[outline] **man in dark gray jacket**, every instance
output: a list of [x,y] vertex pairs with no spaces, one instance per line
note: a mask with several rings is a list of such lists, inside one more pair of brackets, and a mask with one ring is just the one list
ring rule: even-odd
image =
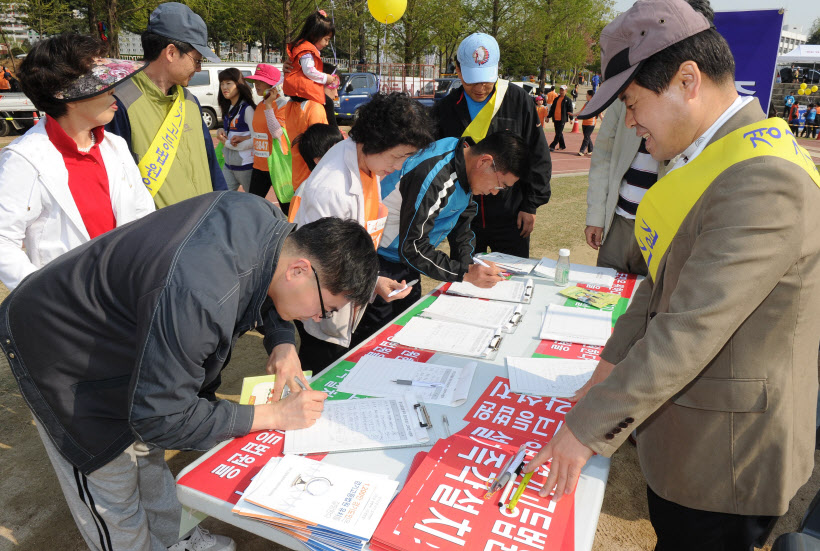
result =
[[[374,290],[379,264],[368,233],[358,224],[334,218],[321,219],[297,230],[283,219],[279,209],[255,195],[216,192],[184,201],[117,229],[67,253],[25,279],[0,306],[0,342],[25,399],[35,415],[39,431],[80,531],[91,549],[189,549],[189,542],[178,542],[179,512],[173,477],[164,462],[164,449],[207,450],[221,441],[263,429],[293,429],[311,426],[320,415],[326,394],[316,391],[295,392],[278,403],[252,406],[203,397],[203,390],[212,391],[239,335],[264,324],[265,342],[272,352],[268,370],[277,372],[279,390],[286,383],[297,391],[296,377],[304,379],[295,353],[293,319],[320,318],[349,303],[365,305]],[[208,540],[196,549],[235,549],[231,540],[197,532],[191,537]]]

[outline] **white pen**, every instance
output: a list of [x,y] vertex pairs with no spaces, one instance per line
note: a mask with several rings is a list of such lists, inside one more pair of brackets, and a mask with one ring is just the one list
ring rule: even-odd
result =
[[412,380],[391,380],[391,382],[401,385],[421,387],[426,387],[431,388],[444,386],[444,384],[439,382],[431,382]]
[[[478,264],[484,267],[490,267],[489,265],[478,257],[473,257],[473,261]],[[503,272],[500,272],[497,274],[501,277],[506,277],[511,275]]]
[[403,292],[414,285],[420,280],[416,279],[415,279],[405,285],[405,287],[391,291],[388,295],[388,299]]

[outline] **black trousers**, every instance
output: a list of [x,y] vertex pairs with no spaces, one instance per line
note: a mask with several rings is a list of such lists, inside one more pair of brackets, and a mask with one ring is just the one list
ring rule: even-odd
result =
[[[300,346],[298,354],[303,370],[312,370],[314,375],[318,374],[346,353],[350,348],[318,339],[305,331],[304,325],[296,319],[295,324],[300,337]],[[351,347],[355,346],[356,343],[351,343]]]
[[[266,196],[271,187],[270,173],[253,168],[252,171],[249,193],[256,195],[263,198]],[[286,217],[288,215],[289,203],[280,203],[279,205]]]
[[501,224],[499,223],[483,228],[478,224],[474,222],[472,228],[475,235],[475,253],[484,253],[488,250],[508,254],[525,258],[529,258],[530,237],[521,237],[520,230],[517,225],[517,221],[513,220],[512,222]]
[[561,149],[566,149],[565,140],[564,142],[563,132],[565,124],[564,122],[554,122],[555,136],[552,142],[549,147],[551,149],[555,149],[556,145]]
[[[386,324],[410,307],[422,296],[420,281],[413,286],[409,295],[403,299],[387,303],[381,296],[376,296],[374,302],[369,304],[353,336],[353,341],[357,343],[363,342],[374,334]],[[401,263],[394,263],[379,255],[380,275],[400,282],[404,280],[408,283],[415,279],[420,279],[419,272]]]
[[755,546],[762,547],[773,529],[778,517],[766,516],[752,516],[710,512],[685,507],[663,499],[647,487],[647,492],[650,520],[659,539],[654,551],[754,551]]
[[591,138],[593,131],[595,127],[593,125],[583,126],[582,124],[583,140],[580,148],[580,152],[583,153],[587,152],[592,153],[593,151],[593,143]]

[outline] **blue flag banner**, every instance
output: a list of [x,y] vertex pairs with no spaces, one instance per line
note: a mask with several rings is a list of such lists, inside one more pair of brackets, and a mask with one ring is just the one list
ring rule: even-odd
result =
[[717,30],[727,41],[734,57],[736,67],[735,82],[738,93],[742,95],[751,95],[758,98],[764,113],[768,110],[774,78],[783,19],[783,13],[779,10],[757,10],[755,11],[738,11],[716,12],[714,22]]

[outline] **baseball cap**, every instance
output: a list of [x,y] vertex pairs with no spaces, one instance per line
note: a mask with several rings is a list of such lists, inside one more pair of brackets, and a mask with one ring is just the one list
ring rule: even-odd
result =
[[256,80],[268,84],[272,86],[276,86],[282,82],[282,75],[279,69],[272,65],[259,63],[256,67],[256,71],[251,75],[244,78],[251,81]]
[[457,55],[463,80],[468,84],[473,84],[481,82],[496,82],[498,78],[498,68],[500,53],[497,41],[490,35],[483,33],[474,33],[463,39],[458,48]]
[[567,86],[566,85],[562,85],[561,84],[560,89],[565,90],[567,90]]
[[538,94],[535,98],[536,101],[542,101],[544,100],[543,96],[539,95]]
[[92,63],[87,73],[79,77],[63,90],[56,92],[55,97],[59,102],[66,103],[94,97],[103,93],[133,76],[145,67],[146,62],[111,58],[95,58]]
[[711,24],[705,16],[697,12],[684,0],[638,0],[633,6],[605,27],[601,34],[600,40],[603,81],[595,95],[578,118],[587,119],[597,115],[612,103],[631,82],[644,62],[653,55],[683,40],[710,28]]
[[206,24],[202,18],[185,5],[177,2],[168,2],[159,5],[150,15],[147,30],[170,39],[190,44],[204,57],[214,62],[222,61],[207,45],[208,37]]

